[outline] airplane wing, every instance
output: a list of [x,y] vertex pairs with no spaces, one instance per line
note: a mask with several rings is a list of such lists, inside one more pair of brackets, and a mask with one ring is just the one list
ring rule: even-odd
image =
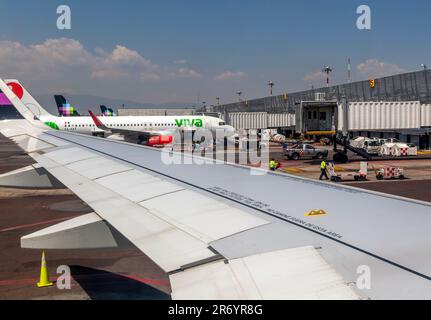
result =
[[[55,131],[41,125],[30,116],[18,98],[0,80],[0,89],[25,118],[0,121],[0,132],[13,140],[43,167],[91,207],[94,213],[53,226],[22,238],[21,247],[51,249],[100,247],[104,245],[121,246],[127,241],[138,248],[169,274],[173,299],[385,299],[418,298],[431,298],[431,257],[428,253],[431,243],[431,205],[427,203],[281,174],[230,164],[224,164],[218,161],[73,133]],[[325,214],[308,214],[313,210],[320,212]]]
[[[140,136],[148,140],[154,137],[160,138],[153,141],[160,143],[150,143],[153,144],[166,144],[172,142],[172,137],[173,131],[142,131],[127,129],[113,127],[109,127],[102,123],[102,121],[96,116],[94,114],[90,109],[89,113],[96,127],[106,132],[106,133],[119,134],[125,137],[126,140],[131,141],[135,141],[140,140]],[[166,138],[161,142],[160,137]]]

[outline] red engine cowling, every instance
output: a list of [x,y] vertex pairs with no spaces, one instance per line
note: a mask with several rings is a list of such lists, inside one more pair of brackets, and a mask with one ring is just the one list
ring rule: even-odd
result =
[[147,143],[148,146],[151,146],[164,145],[172,143],[173,139],[173,137],[171,136],[152,136],[154,137],[150,137]]

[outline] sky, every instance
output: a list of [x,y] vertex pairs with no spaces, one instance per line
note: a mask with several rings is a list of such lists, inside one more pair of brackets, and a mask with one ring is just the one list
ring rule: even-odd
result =
[[[351,59],[353,80],[361,80],[421,69],[422,62],[431,66],[431,44],[429,40],[431,2],[424,0],[401,1],[385,0],[364,1],[346,0],[188,0],[182,0],[64,1],[45,0],[41,1],[22,0],[18,1],[3,1],[0,12],[0,78],[18,78],[33,95],[57,93],[81,94],[151,103],[184,102],[196,104],[216,104],[216,96],[222,104],[238,100],[236,92],[241,90],[243,100],[269,95],[268,81],[274,81],[274,94],[303,90],[325,86],[325,77],[321,71],[326,64],[332,67],[331,84],[347,82],[347,58]],[[371,8],[371,30],[360,30],[356,27],[357,7],[364,4]],[[56,25],[58,17],[57,8],[62,3],[71,8],[71,30],[59,30]]]

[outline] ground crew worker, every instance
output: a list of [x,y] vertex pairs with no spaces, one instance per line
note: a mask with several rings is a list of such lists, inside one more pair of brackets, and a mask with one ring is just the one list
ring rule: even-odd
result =
[[322,179],[324,176],[326,180],[329,180],[329,178],[326,171],[327,164],[326,164],[325,160],[322,160],[321,165],[321,173],[319,179],[319,180],[323,180]]
[[277,167],[277,163],[276,163],[275,159],[271,159],[271,161],[269,163],[269,168],[271,171],[275,171]]

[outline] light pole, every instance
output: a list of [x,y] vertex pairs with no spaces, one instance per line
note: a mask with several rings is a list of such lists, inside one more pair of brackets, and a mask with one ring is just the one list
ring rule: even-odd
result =
[[217,106],[220,106],[220,97],[216,97],[217,102]]
[[239,98],[239,102],[241,102],[241,99],[242,91],[239,91],[235,94],[237,94]]
[[324,69],[323,67],[322,72],[326,74],[327,76],[326,82],[327,86],[328,88],[329,86],[329,77],[330,73],[334,70],[330,69],[332,68],[328,66],[324,66]]
[[269,81],[268,84],[268,85],[270,89],[270,94],[272,97],[273,93],[273,89],[274,85],[275,85],[273,81]]
[[426,72],[427,68],[427,65],[425,64],[421,64],[421,66]]

